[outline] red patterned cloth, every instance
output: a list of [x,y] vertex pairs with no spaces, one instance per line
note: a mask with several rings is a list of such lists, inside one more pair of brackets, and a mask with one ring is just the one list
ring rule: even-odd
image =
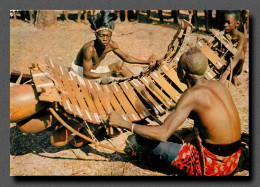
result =
[[236,152],[231,155],[227,156],[219,156],[208,151],[200,142],[199,149],[195,146],[189,143],[184,143],[177,157],[173,160],[171,164],[181,170],[185,171],[188,175],[193,176],[225,176],[230,174],[234,171],[238,164],[240,155],[241,155],[241,150],[236,151]]

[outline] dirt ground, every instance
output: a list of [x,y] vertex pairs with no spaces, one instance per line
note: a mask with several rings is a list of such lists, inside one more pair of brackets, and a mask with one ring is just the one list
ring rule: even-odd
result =
[[[115,152],[91,145],[87,145],[80,148],[73,148],[70,144],[60,148],[51,146],[49,138],[50,133],[26,134],[22,133],[14,124],[10,124],[10,175],[15,176],[32,176],[60,175],[73,176],[77,175],[100,176],[128,176],[132,175],[145,176],[164,176],[175,175],[170,168],[164,165],[138,158],[132,158]],[[10,70],[18,70],[29,74],[28,66],[32,63],[39,63],[43,62],[45,56],[50,57],[54,62],[69,67],[71,63],[75,58],[80,48],[88,41],[95,39],[94,32],[90,29],[89,25],[82,23],[58,21],[56,29],[46,30],[40,30],[26,22],[19,20],[10,19]],[[177,30],[177,25],[171,24],[159,24],[131,22],[117,23],[113,34],[112,40],[116,41],[121,49],[128,54],[141,59],[147,59],[153,54],[157,55],[158,59],[163,57],[166,52],[167,47]],[[241,120],[241,130],[244,136],[248,138],[249,132],[249,79],[248,60],[247,58],[242,74],[238,77],[242,83],[238,88],[231,85],[230,90],[236,105],[238,109]],[[123,134],[113,140],[103,140],[109,145],[112,141],[114,145],[125,146],[125,136]],[[109,53],[102,63],[107,65],[121,60],[115,54]],[[190,42],[192,46],[197,38],[206,37],[210,37],[202,32],[198,33],[193,33]],[[187,121],[182,128],[191,126]],[[249,175],[247,170],[242,171],[243,175]],[[128,65],[129,68],[133,68],[138,65]],[[166,114],[162,119],[167,116]]]

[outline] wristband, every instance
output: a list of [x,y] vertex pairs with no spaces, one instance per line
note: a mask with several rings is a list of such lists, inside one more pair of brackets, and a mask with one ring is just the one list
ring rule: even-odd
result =
[[132,124],[131,132],[134,133],[134,128],[135,124]]

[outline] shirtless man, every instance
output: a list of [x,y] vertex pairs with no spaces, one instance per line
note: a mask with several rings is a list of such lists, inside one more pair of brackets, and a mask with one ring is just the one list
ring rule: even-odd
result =
[[[126,54],[121,50],[116,42],[111,40],[112,34],[114,27],[114,22],[117,18],[116,14],[108,11],[102,11],[96,16],[91,16],[89,20],[92,29],[95,31],[96,39],[92,41],[86,43],[80,50],[77,55],[76,60],[72,64],[72,70],[76,73],[87,78],[92,79],[106,78],[111,76],[114,72],[113,72],[106,66],[100,67],[101,62],[109,52],[113,52],[121,59],[125,62],[131,63],[146,64],[153,66],[152,62],[138,59]],[[126,66],[118,65],[119,66],[115,71],[117,75],[127,70]]]
[[[237,77],[242,71],[243,65],[245,60],[245,56],[247,44],[247,40],[244,34],[239,31],[237,29],[240,23],[239,22],[239,15],[237,11],[227,11],[225,14],[225,19],[224,28],[225,34],[230,37],[232,37],[230,39],[233,44],[237,43],[237,53],[235,54],[233,59],[231,68],[233,72],[233,75],[232,80],[235,86],[238,86],[240,83]],[[222,76],[220,82],[225,82],[230,73],[227,70]]]
[[[147,126],[134,124],[128,121],[124,121],[117,112],[113,112],[108,116],[109,124],[114,127],[120,127],[125,128],[147,139],[159,141],[158,146],[152,150],[152,153],[160,157],[160,159],[168,161],[172,165],[184,171],[189,175],[203,175],[207,176],[212,175],[228,175],[232,173],[237,166],[241,152],[239,148],[241,135],[239,114],[228,90],[219,82],[211,80],[205,80],[204,75],[207,68],[208,62],[207,58],[200,52],[198,48],[192,48],[182,55],[179,61],[177,70],[179,79],[189,87],[182,95],[177,103],[176,108],[166,119],[163,125],[157,126]],[[197,138],[198,142],[197,146],[190,141],[182,144],[167,141],[171,136],[184,122],[188,117],[194,120],[194,129],[198,129]]]

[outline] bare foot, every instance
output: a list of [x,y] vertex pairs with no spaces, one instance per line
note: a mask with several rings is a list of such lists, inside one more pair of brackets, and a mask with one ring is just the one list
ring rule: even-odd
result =
[[238,76],[233,76],[233,77],[232,81],[235,86],[239,86],[241,84],[237,77]]

